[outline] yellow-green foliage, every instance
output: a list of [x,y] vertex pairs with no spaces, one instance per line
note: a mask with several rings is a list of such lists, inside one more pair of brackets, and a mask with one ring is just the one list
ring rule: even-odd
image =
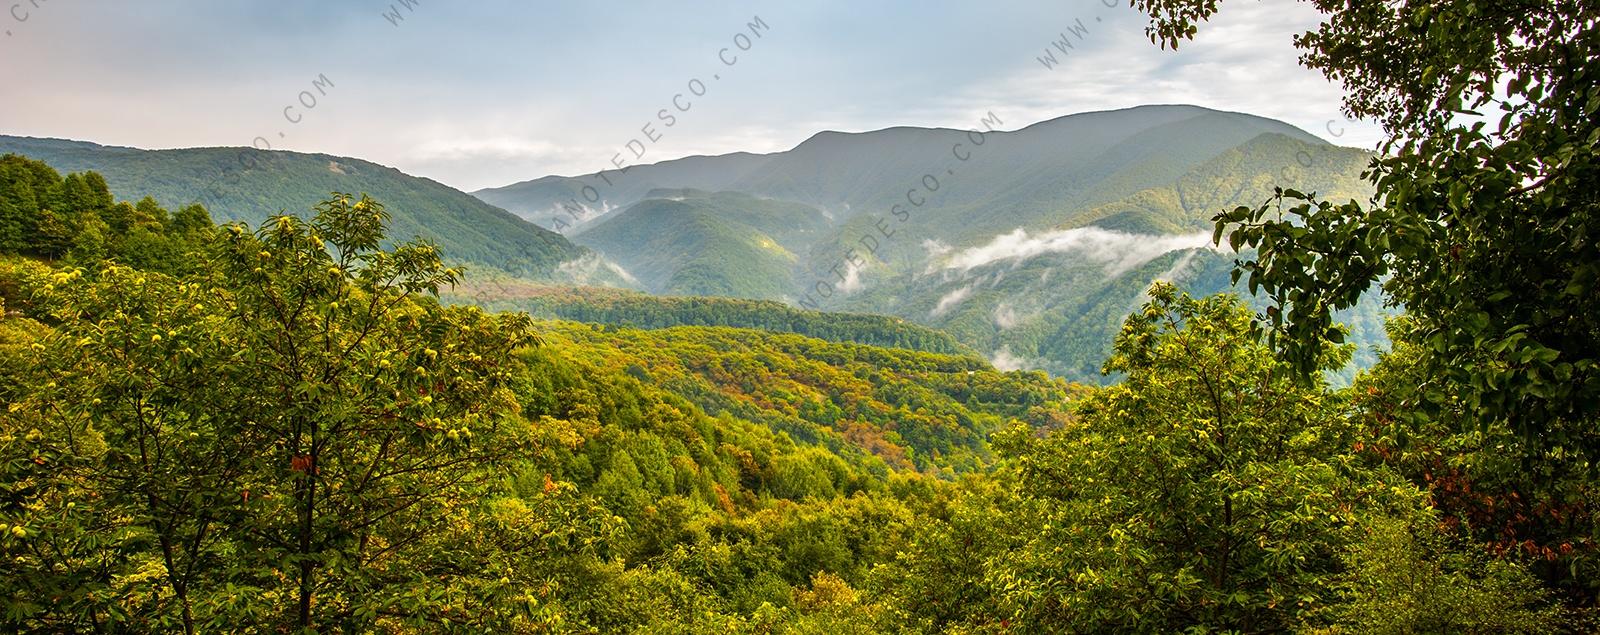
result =
[[[679,327],[650,331],[559,322],[438,304],[437,291],[460,279],[426,240],[384,247],[386,212],[376,201],[335,193],[309,222],[286,216],[261,227],[196,230],[206,241],[175,266],[0,258],[0,629],[25,632],[626,633],[1250,633],[1552,632],[1567,616],[1546,584],[1562,575],[1546,563],[1585,565],[1582,536],[1558,543],[1520,513],[1518,489],[1537,496],[1537,514],[1585,518],[1588,481],[1559,470],[1562,486],[1532,491],[1495,452],[1528,452],[1500,428],[1465,436],[1406,410],[1421,371],[1406,347],[1344,393],[1298,380],[1251,329],[1251,312],[1226,295],[1195,300],[1164,284],[1124,324],[1107,367],[1125,380],[1093,390],[1034,373],[1000,373],[978,359],[721,327]],[[1542,540],[1479,544],[1484,525]],[[1547,470],[1561,457],[1527,458],[1526,464]],[[1544,562],[1519,561],[1519,544]]]

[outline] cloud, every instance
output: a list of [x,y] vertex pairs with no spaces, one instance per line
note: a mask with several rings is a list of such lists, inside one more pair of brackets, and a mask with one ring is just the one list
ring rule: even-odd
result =
[[[1376,123],[1348,121],[1342,114],[1343,88],[1318,72],[1298,65],[1301,52],[1293,46],[1292,36],[1317,28],[1324,16],[1308,3],[1240,3],[1224,5],[1215,17],[1199,26],[1197,37],[1176,50],[1164,50],[1151,44],[1144,33],[1145,16],[1127,9],[1109,12],[1101,22],[1083,21],[1090,27],[1077,46],[1050,71],[1038,63],[1000,73],[960,96],[971,110],[1001,104],[1020,121],[1044,120],[1062,113],[1119,109],[1148,104],[1190,104],[1226,111],[1243,112],[1284,121],[1339,145],[1372,148],[1382,136]],[[1035,56],[1042,55],[1054,35],[1040,43]]]
[[931,311],[930,316],[935,317],[941,316],[953,307],[958,305],[966,299],[971,296],[976,286],[976,282],[957,290],[951,292],[940,299],[935,308]]
[[835,288],[847,294],[852,293],[863,288],[863,283],[861,279],[860,274],[865,265],[865,261],[859,266],[853,263],[846,262],[846,273],[843,280]]
[[1023,228],[996,237],[989,244],[964,250],[947,260],[944,269],[965,272],[975,268],[1007,260],[1019,262],[1044,254],[1069,254],[1105,264],[1107,275],[1113,277],[1166,253],[1187,249],[1211,247],[1211,234],[1204,232],[1182,235],[1151,236],[1130,234],[1092,227],[1056,230],[1032,236]]
[[[687,1],[622,7],[598,3],[528,3],[505,0],[420,5],[396,26],[381,17],[389,6],[297,0],[261,4],[151,0],[133,3],[41,3],[0,42],[0,104],[5,104],[5,134],[70,138],[147,148],[248,145],[258,134],[280,148],[363,158],[469,191],[554,174],[584,174],[607,168],[615,153],[649,121],[664,138],[643,160],[653,162],[696,154],[786,151],[820,130],[863,131],[902,125],[965,128],[991,110],[1014,128],[1072,113],[1156,103],[1187,103],[1278,118],[1342,144],[1370,147],[1371,126],[1345,123],[1339,110],[1342,89],[1299,65],[1290,37],[1317,24],[1319,14],[1307,3],[1229,3],[1181,50],[1162,50],[1144,38],[1145,17],[1124,6],[1054,0],[995,0],[978,9],[962,3],[931,3],[910,11],[896,4],[817,0],[809,3]],[[337,85],[299,124],[287,124],[281,110],[321,72]],[[1090,30],[1054,71],[1035,61],[1064,28],[1080,20]],[[757,14],[771,27],[732,67],[718,60],[717,54]],[[656,116],[678,93],[694,100],[669,129]],[[689,79],[703,80],[710,89],[698,98],[687,93]]]
[[628,282],[637,285],[639,281],[619,265],[596,254],[590,253],[579,258],[558,264],[556,273],[571,284],[586,286],[596,285],[605,286],[615,286],[613,282],[615,278],[602,274],[607,271]]
[[1003,302],[995,308],[992,316],[997,325],[1002,329],[1009,329],[1021,322],[1015,309],[1009,303]]
[[991,364],[998,370],[1003,371],[1012,371],[1022,369],[1030,365],[1028,359],[1020,358],[1012,354],[1009,345],[1004,345],[994,353],[990,360]]

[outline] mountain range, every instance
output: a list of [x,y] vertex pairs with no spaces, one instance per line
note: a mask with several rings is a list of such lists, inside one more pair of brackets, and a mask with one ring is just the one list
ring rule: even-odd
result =
[[[1310,191],[1332,200],[1365,199],[1372,191],[1361,174],[1374,156],[1368,151],[1336,146],[1281,121],[1190,106],[1145,106],[1123,110],[1070,115],[1009,131],[901,127],[862,133],[821,132],[787,152],[694,157],[575,177],[550,176],[473,193],[480,198],[565,235],[616,263],[652,294],[778,300],[806,308],[893,315],[950,333],[1003,368],[1037,368],[1080,381],[1102,381],[1098,367],[1123,316],[1140,303],[1144,289],[1156,278],[1178,282],[1198,295],[1230,290],[1232,255],[1215,250],[1210,241],[1214,213],[1267,201],[1275,186]],[[1381,307],[1374,301],[1345,315],[1360,349],[1358,364],[1371,361],[1367,345],[1383,343]],[[984,128],[1005,124],[990,113]]]
[[[781,312],[735,305],[755,321],[816,330],[815,310],[887,315],[949,334],[963,351],[977,351],[1000,369],[1039,369],[1074,381],[1102,382],[1099,367],[1124,316],[1141,302],[1151,280],[1166,279],[1200,295],[1233,290],[1228,272],[1235,257],[1210,244],[1211,217],[1219,211],[1266,202],[1275,186],[1290,187],[1336,200],[1371,196],[1362,173],[1374,156],[1366,150],[1338,147],[1281,121],[1191,106],[1144,106],[1123,110],[1069,115],[1015,129],[990,112],[974,130],[901,127],[858,133],[822,131],[787,152],[699,156],[576,177],[548,176],[470,194],[364,160],[329,155],[233,148],[142,150],[75,141],[0,136],[0,151],[46,161],[62,172],[93,170],[104,175],[113,192],[149,193],[169,208],[202,202],[217,220],[259,224],[275,213],[305,214],[331,191],[372,194],[393,214],[392,237],[432,237],[452,261],[470,266],[468,284],[447,299],[551,313],[550,294],[538,285],[613,286],[665,296],[777,301],[808,311],[773,320]],[[706,307],[628,295],[624,312],[586,307],[595,295],[562,296],[560,316],[649,315],[648,324],[705,324]],[[1381,306],[1371,301],[1344,315],[1359,349],[1357,365],[1371,363],[1370,345],[1384,343]]]
[[195,203],[203,204],[218,223],[241,221],[255,227],[277,213],[309,217],[311,207],[334,191],[372,195],[392,216],[390,236],[404,240],[416,235],[436,241],[449,259],[473,269],[557,283],[627,284],[604,267],[580,276],[572,264],[596,257],[586,248],[449,186],[360,159],[282,151],[261,152],[251,148],[209,148],[149,150],[101,145],[89,142],[0,135],[0,154],[15,154],[46,162],[62,173],[94,171],[104,176],[114,195],[150,196],[166,208],[177,209]]

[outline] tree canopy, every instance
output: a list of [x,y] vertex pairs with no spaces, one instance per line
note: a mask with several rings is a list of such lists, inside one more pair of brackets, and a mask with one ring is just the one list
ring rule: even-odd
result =
[[[1337,341],[1330,313],[1348,307],[1378,284],[1411,318],[1401,336],[1419,343],[1429,371],[1417,405],[1435,411],[1446,393],[1454,393],[1484,420],[1504,420],[1534,445],[1593,459],[1600,450],[1582,432],[1600,412],[1600,309],[1595,292],[1600,276],[1595,151],[1600,138],[1600,67],[1597,63],[1600,5],[1582,1],[1487,2],[1482,0],[1425,0],[1402,2],[1315,2],[1328,19],[1316,30],[1295,38],[1304,64],[1345,85],[1347,115],[1378,120],[1391,136],[1367,173],[1378,191],[1370,203],[1318,201],[1314,193],[1285,190],[1259,208],[1242,207],[1217,216],[1217,235],[1237,247],[1255,247],[1260,255],[1237,270],[1277,303],[1266,312],[1281,350],[1306,373],[1329,340]],[[1176,46],[1219,8],[1213,0],[1136,1],[1152,18],[1149,34],[1159,44]]]

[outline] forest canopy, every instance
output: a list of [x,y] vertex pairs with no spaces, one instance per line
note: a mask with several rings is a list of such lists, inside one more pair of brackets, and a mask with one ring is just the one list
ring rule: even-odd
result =
[[[1164,284],[1123,324],[1105,368],[1123,381],[1094,389],[1026,372],[999,373],[978,359],[721,327],[633,328],[539,321],[436,300],[464,277],[427,240],[387,244],[384,204],[336,191],[307,220],[285,215],[260,226],[158,227],[178,257],[142,259],[112,222],[117,203],[74,207],[78,228],[108,228],[105,252],[18,250],[0,267],[0,375],[0,546],[7,593],[0,614],[8,629],[26,632],[790,632],[1383,632],[1450,624],[1496,632],[1555,632],[1576,626],[1593,593],[1586,472],[1546,459],[1554,486],[1527,488],[1496,449],[1517,441],[1508,427],[1468,440],[1444,419],[1405,417],[1405,396],[1427,365],[1404,340],[1350,390],[1305,381],[1252,329],[1253,313],[1236,297],[1193,298]],[[40,178],[47,202],[74,187],[96,192],[93,175]],[[41,165],[12,159],[16,174],[55,175]],[[1319,366],[1338,367],[1350,351],[1331,347]]]
[[[204,208],[116,202],[99,174],[67,174],[17,155],[0,160],[0,625],[16,633],[461,633],[1585,633],[1600,627],[1596,452],[1600,452],[1595,168],[1599,5],[1585,1],[1314,2],[1325,23],[1296,39],[1305,63],[1348,89],[1347,114],[1381,121],[1391,140],[1367,171],[1377,196],[1337,203],[1293,188],[1214,217],[1216,237],[1243,254],[1234,275],[1270,301],[1259,316],[1237,295],[1196,297],[1156,283],[1116,331],[1103,371],[1120,380],[1093,388],[1033,373],[998,371],[973,357],[872,346],[847,333],[830,339],[703,325],[648,330],[550,321],[439,301],[468,277],[426,239],[392,242],[384,203],[338,191],[300,215],[215,227]],[[1333,390],[1322,378],[1353,354],[1333,316],[1379,286],[1405,314],[1388,325],[1394,346],[1348,388]],[[1207,0],[1137,0],[1157,44],[1178,47],[1225,4]]]

